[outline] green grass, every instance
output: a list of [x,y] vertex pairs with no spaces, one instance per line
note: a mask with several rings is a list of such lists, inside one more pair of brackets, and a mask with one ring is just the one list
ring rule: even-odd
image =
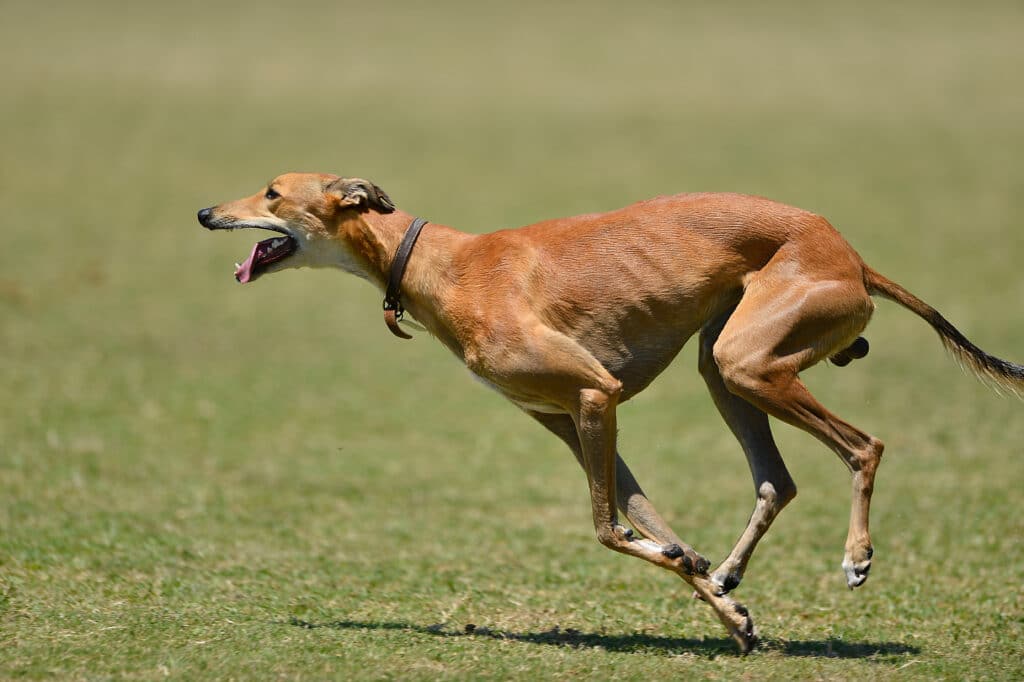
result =
[[[839,569],[848,511],[846,471],[821,445],[785,426],[775,429],[801,493],[763,542],[738,593],[757,621],[765,646],[739,658],[710,612],[674,577],[601,548],[593,539],[584,477],[559,443],[484,389],[429,338],[397,342],[381,324],[378,293],[336,272],[285,273],[244,288],[233,284],[231,263],[249,250],[252,235],[208,234],[194,222],[196,209],[247,193],[284,169],[331,171],[373,178],[407,211],[480,232],[578,212],[612,209],[659,193],[718,189],[764,194],[826,214],[876,268],[931,302],[985,350],[1024,360],[1021,217],[1024,213],[1024,14],[1019,3],[722,4],[512,3],[499,10],[466,3],[245,3],[5,3],[0,28],[0,202],[4,217],[0,291],[0,677],[34,679],[434,679],[438,678],[1021,679],[1024,661],[1024,421],[1020,402],[995,396],[958,371],[921,320],[882,302],[869,333],[873,354],[845,369],[818,367],[805,376],[823,402],[888,443],[872,509],[876,561],[868,584],[851,594]],[[623,451],[655,502],[684,538],[714,560],[724,556],[747,519],[753,494],[743,458],[705,394],[691,346],[662,378],[619,413]]]

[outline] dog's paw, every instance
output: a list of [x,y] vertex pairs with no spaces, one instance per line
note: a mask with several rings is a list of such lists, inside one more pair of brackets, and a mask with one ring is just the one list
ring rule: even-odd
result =
[[742,604],[736,603],[732,606],[739,617],[743,620],[733,632],[731,628],[730,633],[739,647],[742,654],[746,654],[753,650],[757,645],[759,641],[756,628],[748,610]]
[[720,588],[719,596],[729,593],[738,587],[743,577],[737,572],[727,572],[720,569],[711,574],[710,578],[712,582]]
[[[725,596],[739,585],[742,577],[735,571],[730,572],[721,566],[709,575],[710,583],[713,586],[712,595],[719,597]],[[692,598],[704,601],[703,596],[697,591],[693,591]]]
[[705,575],[710,567],[710,563],[706,558],[695,552],[692,548],[688,547],[684,548],[675,543],[664,546],[661,551],[664,556],[677,562],[688,576],[696,574]]
[[847,554],[842,563],[842,567],[845,573],[848,586],[851,590],[862,585],[867,580],[872,564],[873,549],[869,546],[863,554],[864,558],[858,560],[853,556]]

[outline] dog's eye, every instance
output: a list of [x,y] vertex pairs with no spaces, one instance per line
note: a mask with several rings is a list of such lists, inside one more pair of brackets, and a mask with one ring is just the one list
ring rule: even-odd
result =
[[281,195],[273,189],[269,188],[265,194],[265,199],[272,201],[280,197]]

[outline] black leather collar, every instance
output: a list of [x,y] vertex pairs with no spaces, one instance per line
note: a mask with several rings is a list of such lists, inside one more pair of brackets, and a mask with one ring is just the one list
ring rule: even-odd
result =
[[398,326],[398,322],[402,319],[404,311],[401,301],[401,283],[413,248],[423,228],[429,222],[421,218],[414,218],[407,229],[394,257],[391,265],[387,287],[383,303],[386,324],[391,332],[401,338],[408,339],[413,338]]

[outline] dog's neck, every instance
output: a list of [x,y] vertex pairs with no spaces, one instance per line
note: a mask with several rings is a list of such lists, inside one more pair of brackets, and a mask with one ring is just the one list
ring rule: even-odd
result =
[[[445,315],[445,293],[450,292],[458,277],[458,270],[455,265],[457,251],[473,236],[430,221],[423,229],[410,256],[401,285],[401,301],[408,313],[453,351],[460,355],[462,350]],[[371,211],[361,215],[350,242],[363,266],[358,273],[375,285],[384,294],[395,254],[413,219],[412,215],[400,211],[384,214]]]

